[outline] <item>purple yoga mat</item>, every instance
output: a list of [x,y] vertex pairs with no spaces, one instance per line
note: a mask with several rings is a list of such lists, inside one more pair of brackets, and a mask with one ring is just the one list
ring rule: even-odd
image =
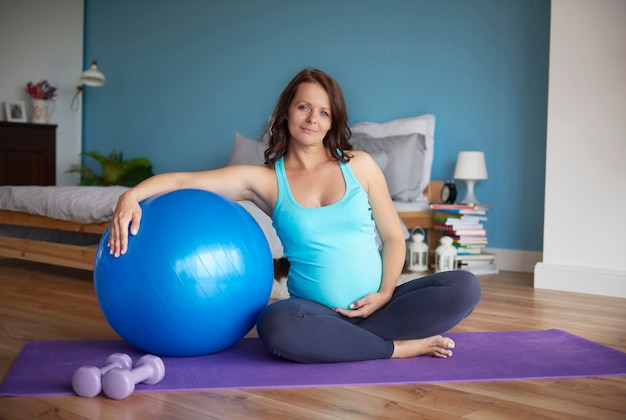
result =
[[[222,352],[206,356],[185,358],[163,357],[166,373],[162,382],[154,385],[138,385],[135,392],[262,388],[398,384],[486,381],[619,375],[626,375],[626,354],[611,348],[555,329],[540,331],[449,333],[457,345],[453,356],[446,359],[424,357],[329,364],[302,364],[286,361],[270,355],[256,338],[244,339]],[[122,341],[33,341],[27,343],[6,375],[0,387],[0,396],[55,395],[72,394],[71,375],[81,365],[101,366],[108,355],[115,352],[126,352],[135,361],[144,354]]]

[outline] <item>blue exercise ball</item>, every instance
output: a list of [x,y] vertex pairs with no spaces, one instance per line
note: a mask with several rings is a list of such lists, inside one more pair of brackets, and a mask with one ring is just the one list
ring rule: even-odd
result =
[[98,302],[105,317],[113,329],[128,343],[148,353],[165,356],[195,356],[218,352],[240,340],[252,329],[260,312],[266,305],[271,292],[273,277],[273,262],[270,249],[263,232],[253,217],[239,204],[214,193],[198,190],[181,190],[156,196],[141,202],[142,216],[140,229],[136,236],[130,236],[127,254],[117,257],[110,255],[108,245],[109,229],[103,234],[97,251],[94,270],[94,286]]

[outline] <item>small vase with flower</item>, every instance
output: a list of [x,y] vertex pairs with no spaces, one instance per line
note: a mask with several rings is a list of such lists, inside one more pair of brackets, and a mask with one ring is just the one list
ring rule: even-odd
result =
[[[38,124],[47,124],[54,110],[54,98],[56,95],[57,88],[50,85],[45,79],[35,84],[31,82],[27,82],[27,93],[32,97],[32,122]],[[52,110],[49,109],[49,103],[52,103]]]

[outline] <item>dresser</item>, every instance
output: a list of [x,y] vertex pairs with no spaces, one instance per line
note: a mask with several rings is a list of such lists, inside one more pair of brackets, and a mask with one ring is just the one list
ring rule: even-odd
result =
[[56,185],[56,125],[41,124],[19,123],[0,121],[0,185]]

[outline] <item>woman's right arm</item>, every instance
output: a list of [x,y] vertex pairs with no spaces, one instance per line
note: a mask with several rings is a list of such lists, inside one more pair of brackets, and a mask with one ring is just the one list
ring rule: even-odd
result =
[[108,243],[110,253],[117,257],[127,252],[128,244],[129,226],[131,235],[136,235],[140,226],[142,211],[139,205],[141,201],[155,195],[182,189],[200,189],[214,192],[228,197],[234,200],[250,200],[254,202],[267,212],[269,209],[267,205],[267,188],[263,185],[271,185],[271,178],[267,177],[271,170],[265,167],[259,166],[237,165],[208,171],[196,172],[185,172],[169,173],[156,175],[142,182],[120,196],[111,222]]

